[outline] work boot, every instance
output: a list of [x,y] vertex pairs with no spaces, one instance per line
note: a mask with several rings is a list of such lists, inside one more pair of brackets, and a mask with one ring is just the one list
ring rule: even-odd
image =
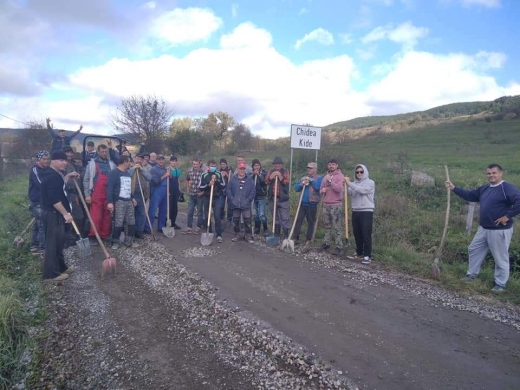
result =
[[275,225],[275,227],[274,236],[279,237],[280,237],[281,226],[279,225]]
[[269,235],[269,231],[267,225],[267,224],[265,221],[263,224],[263,236],[265,237]]
[[260,233],[260,229],[261,225],[260,221],[255,221],[254,232],[255,235],[258,235]]

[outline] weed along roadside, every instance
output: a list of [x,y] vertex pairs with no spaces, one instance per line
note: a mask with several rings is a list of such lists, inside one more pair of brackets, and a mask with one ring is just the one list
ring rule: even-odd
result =
[[32,367],[41,357],[36,340],[30,336],[30,330],[42,324],[46,316],[45,304],[41,282],[41,275],[39,259],[29,254],[27,245],[19,251],[13,247],[12,242],[14,237],[23,230],[30,218],[30,214],[27,208],[27,179],[25,177],[1,182],[0,191],[0,230],[5,233],[0,236],[0,385],[0,389],[9,388],[21,382],[28,389],[33,379]]

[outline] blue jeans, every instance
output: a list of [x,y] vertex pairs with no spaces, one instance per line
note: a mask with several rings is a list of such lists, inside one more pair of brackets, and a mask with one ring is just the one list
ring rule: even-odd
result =
[[260,222],[263,224],[267,224],[266,209],[266,200],[265,198],[263,199],[255,199],[254,202],[254,219],[256,223]]
[[167,203],[167,195],[166,186],[162,185],[154,188],[151,198],[149,211],[149,215],[151,226],[150,228],[151,230],[154,224],[155,216],[157,209],[159,209],[157,228],[158,231],[162,229],[165,225],[166,221]]
[[30,208],[32,216],[36,219],[35,220],[32,230],[31,242],[30,247],[33,248],[37,248],[40,250],[45,250],[45,232],[43,218],[43,211],[38,203],[33,203]]
[[136,235],[142,235],[145,227],[146,218],[146,214],[144,201],[140,193],[134,195],[134,197],[137,203],[137,204],[134,209],[135,219],[135,231]]
[[195,206],[197,209],[197,227],[202,228],[203,224],[203,197],[199,197],[198,195],[189,195],[188,214],[187,223],[187,227],[192,229],[193,225],[194,214]]
[[[217,198],[214,198],[212,204],[212,212],[214,217],[216,236],[222,236],[221,214],[221,210],[218,206],[220,205],[221,197]],[[208,197],[203,197],[204,218],[203,223],[203,229],[207,228],[208,217],[210,198]],[[209,232],[213,232],[211,224],[210,225]]]

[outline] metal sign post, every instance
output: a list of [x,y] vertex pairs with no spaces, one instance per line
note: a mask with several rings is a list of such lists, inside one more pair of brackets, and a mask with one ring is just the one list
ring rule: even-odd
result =
[[289,193],[292,186],[293,155],[293,149],[299,149],[316,150],[316,164],[318,157],[318,151],[321,147],[321,127],[316,127],[303,125],[299,125],[291,124],[291,146],[290,169],[290,182]]

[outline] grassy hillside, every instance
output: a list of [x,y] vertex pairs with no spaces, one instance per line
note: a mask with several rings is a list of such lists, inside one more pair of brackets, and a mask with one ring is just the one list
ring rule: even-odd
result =
[[505,96],[492,101],[484,102],[471,102],[455,103],[432,108],[427,110],[395,115],[385,116],[375,116],[356,118],[351,120],[339,122],[324,127],[324,132],[335,131],[339,131],[347,129],[358,129],[372,127],[378,127],[401,122],[406,123],[413,124],[419,121],[427,121],[473,115],[499,115],[503,116],[509,113],[514,113],[520,116],[520,95],[509,97]]

